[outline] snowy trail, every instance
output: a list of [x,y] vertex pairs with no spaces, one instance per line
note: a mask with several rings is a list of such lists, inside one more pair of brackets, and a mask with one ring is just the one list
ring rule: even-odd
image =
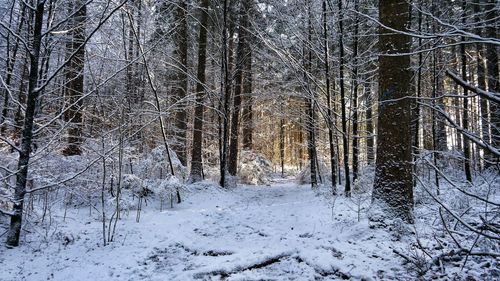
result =
[[[374,230],[369,229],[366,221],[357,222],[356,215],[347,202],[337,201],[333,211],[324,197],[316,195],[308,186],[298,186],[290,181],[278,181],[269,186],[242,186],[227,192],[202,192],[191,194],[184,203],[174,209],[160,212],[151,208],[143,211],[140,224],[134,222],[134,213],[119,223],[116,242],[106,247],[100,245],[100,222],[91,220],[86,224],[71,223],[64,226],[63,234],[71,230],[74,241],[65,247],[57,240],[40,246],[39,250],[32,252],[30,244],[11,251],[0,250],[0,261],[6,269],[0,280],[220,280],[335,280],[343,278],[362,279],[378,279],[386,276],[394,265],[388,245],[390,241],[380,234],[374,242]],[[13,262],[21,260],[23,269]]]

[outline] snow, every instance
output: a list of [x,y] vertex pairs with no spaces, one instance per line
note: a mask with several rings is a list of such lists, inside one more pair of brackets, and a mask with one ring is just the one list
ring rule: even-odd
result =
[[[381,274],[395,275],[393,259],[383,258],[392,255],[382,230],[375,230],[383,234],[376,239],[366,220],[358,224],[355,214],[337,202],[332,211],[329,200],[313,191],[307,186],[299,186],[288,180],[275,182],[270,186],[242,186],[230,191],[222,190],[209,183],[204,184],[212,188],[199,189],[186,198],[184,203],[162,212],[152,206],[143,209],[140,223],[135,223],[133,214],[125,217],[119,222],[116,241],[103,248],[101,234],[102,225],[96,217],[89,217],[87,209],[68,210],[66,220],[53,227],[46,240],[33,233],[25,235],[23,245],[13,250],[1,249],[2,280],[190,280],[196,278],[216,280],[223,277],[231,280],[287,279],[291,280],[321,278],[334,280],[340,276],[336,271],[358,278],[362,277],[375,279]],[[258,265],[271,260],[270,264]]]
[[[23,232],[22,245],[14,249],[0,248],[1,280],[194,280],[337,280],[341,279],[362,280],[415,280],[414,265],[403,265],[402,260],[393,250],[410,255],[420,253],[415,247],[415,232],[422,237],[431,237],[430,221],[425,218],[433,219],[422,209],[416,210],[417,221],[414,226],[402,225],[400,229],[387,230],[370,225],[367,216],[368,200],[356,198],[364,193],[353,193],[353,198],[331,195],[328,187],[312,190],[309,185],[298,185],[293,178],[285,179],[274,177],[269,185],[263,186],[240,185],[234,189],[225,190],[208,181],[186,186],[182,203],[161,211],[158,202],[151,200],[147,206],[143,206],[140,223],[136,223],[134,214],[125,215],[118,223],[115,241],[103,247],[101,232],[102,226],[99,215],[95,210],[90,216],[88,208],[68,209],[64,223],[61,214],[54,208],[51,221],[45,228],[30,226],[28,231]],[[470,269],[462,271],[458,268],[441,277],[454,276],[460,279],[467,277]],[[480,276],[481,269],[472,267],[472,276]],[[431,240],[422,238],[422,243],[429,244]],[[493,259],[492,266],[499,263]]]

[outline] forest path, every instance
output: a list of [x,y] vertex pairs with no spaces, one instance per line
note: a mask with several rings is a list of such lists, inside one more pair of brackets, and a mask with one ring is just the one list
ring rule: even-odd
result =
[[[229,191],[211,188],[201,189],[190,194],[182,204],[160,212],[157,205],[144,208],[139,224],[135,222],[135,211],[131,212],[118,223],[115,242],[102,248],[101,223],[95,219],[82,224],[84,212],[68,215],[67,223],[55,233],[49,243],[43,242],[35,249],[34,242],[13,251],[0,252],[0,261],[5,264],[5,275],[0,276],[0,280],[218,280],[333,280],[350,277],[354,279],[382,276],[394,266],[394,260],[384,258],[392,255],[387,237],[374,235],[376,230],[370,230],[366,221],[357,222],[357,213],[352,211],[353,204],[338,198],[333,208],[330,200],[314,191],[307,185],[300,186],[290,180],[276,179],[270,186],[240,186]],[[71,237],[71,241],[64,246],[65,237]]]
[[[354,206],[340,204],[332,210],[332,204],[323,196],[312,190],[309,185],[297,185],[293,180],[277,178],[269,186],[241,186],[231,191],[218,194],[211,194],[208,199],[205,194],[194,195],[186,204],[188,207],[169,212],[172,216],[184,218],[183,223],[178,224],[174,236],[167,234],[161,244],[169,244],[165,247],[156,247],[145,259],[145,265],[140,269],[142,277],[153,280],[189,280],[195,278],[205,279],[250,280],[337,280],[341,278],[375,276],[371,273],[384,275],[384,270],[376,273],[388,261],[381,257],[377,243],[370,243],[374,236],[369,235],[367,223],[357,223],[356,213],[349,209]],[[368,243],[358,244],[362,239]]]

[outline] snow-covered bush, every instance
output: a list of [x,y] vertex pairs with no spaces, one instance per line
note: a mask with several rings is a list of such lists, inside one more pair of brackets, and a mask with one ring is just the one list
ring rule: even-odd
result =
[[124,174],[122,178],[122,188],[127,190],[131,190],[134,193],[139,193],[143,187],[142,180],[142,179],[132,174]]
[[[311,182],[310,163],[303,168],[301,172],[297,175],[296,180],[298,184],[310,184]],[[321,176],[322,177],[328,176],[330,179],[330,173],[329,169],[326,164],[322,161],[318,161],[319,163],[319,167],[318,165],[317,170]]]
[[240,181],[245,184],[259,185],[268,183],[268,178],[272,170],[272,165],[270,161],[265,158],[261,155],[249,150],[242,150],[240,154],[239,161],[238,174]]
[[[146,155],[144,159],[139,161],[138,166],[138,174],[144,175],[144,178],[156,178],[158,179],[165,178],[169,175],[171,175],[170,164],[168,160],[168,156],[164,146],[158,146]],[[185,179],[187,175],[187,171],[186,167],[182,165],[176,154],[173,150],[169,149],[170,158],[172,162],[172,165],[174,170],[175,176],[181,179]]]
[[170,177],[167,179],[163,179],[158,182],[156,186],[152,189],[156,196],[158,196],[162,202],[169,199],[169,198],[173,198],[176,194],[177,190],[181,190],[184,189],[184,184],[176,177]]

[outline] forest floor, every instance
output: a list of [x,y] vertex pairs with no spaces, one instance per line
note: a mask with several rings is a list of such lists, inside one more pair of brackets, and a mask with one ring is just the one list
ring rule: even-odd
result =
[[135,222],[135,210],[118,222],[115,241],[104,247],[102,240],[102,225],[96,214],[89,216],[89,209],[68,210],[65,222],[61,222],[61,217],[54,214],[51,229],[43,233],[27,233],[21,246],[15,249],[0,248],[1,280],[194,280],[337,280],[342,279],[365,280],[412,280],[416,277],[402,265],[401,258],[393,253],[393,249],[406,253],[415,236],[397,237],[379,228],[371,228],[364,212],[359,212],[357,208],[369,203],[369,198],[347,199],[341,196],[337,197],[327,196],[328,190],[311,190],[310,185],[298,185],[289,179],[276,179],[268,186],[240,186],[229,191],[219,189],[209,184],[200,185],[197,191],[186,197],[184,202],[174,207],[160,212],[157,206],[149,205],[143,209],[139,223]]

